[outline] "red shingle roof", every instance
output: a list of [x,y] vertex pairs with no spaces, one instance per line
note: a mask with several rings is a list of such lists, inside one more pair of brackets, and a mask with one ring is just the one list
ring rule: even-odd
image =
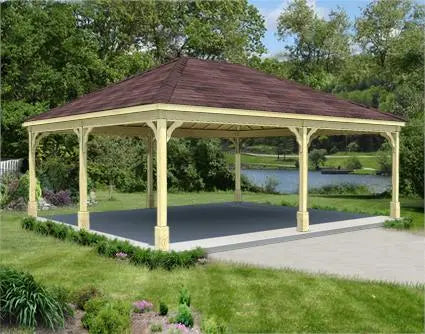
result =
[[353,103],[323,92],[315,90],[289,80],[284,80],[244,66],[222,62],[207,61],[194,58],[181,57],[151,70],[132,77],[97,91],[84,95],[69,103],[33,117],[31,120],[39,120],[87,113],[146,104],[159,103],[214,107],[301,114],[395,121],[402,121],[403,119],[392,114],[382,112],[376,109]]

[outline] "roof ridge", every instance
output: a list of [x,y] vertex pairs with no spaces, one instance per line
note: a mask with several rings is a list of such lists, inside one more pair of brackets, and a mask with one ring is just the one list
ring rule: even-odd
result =
[[169,103],[173,95],[179,79],[181,76],[185,68],[189,58],[187,57],[179,57],[175,58],[175,62],[174,66],[171,70],[167,77],[163,80],[158,90],[158,97],[157,95],[158,102],[162,102]]

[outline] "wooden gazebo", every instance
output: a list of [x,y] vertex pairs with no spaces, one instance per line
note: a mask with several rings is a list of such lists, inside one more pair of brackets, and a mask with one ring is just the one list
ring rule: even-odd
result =
[[309,230],[309,216],[307,204],[308,147],[314,137],[324,135],[378,134],[387,138],[392,148],[392,198],[389,215],[394,218],[400,218],[399,187],[399,132],[405,121],[394,115],[344,100],[327,93],[321,92],[288,80],[283,80],[241,65],[182,57],[161,66],[83,96],[69,103],[36,116],[25,122],[23,126],[28,128],[29,138],[29,165],[30,181],[28,215],[37,216],[35,164],[36,145],[43,136],[54,133],[76,133],[79,139],[79,198],[78,227],[87,229],[91,228],[87,206],[87,143],[89,134],[99,134],[144,137],[147,143],[147,207],[154,207],[152,155],[156,141],[157,167],[157,221],[155,229],[155,248],[169,250],[169,229],[167,225],[167,142],[172,137],[208,137],[232,139],[235,144],[235,201],[241,201],[240,170],[240,142],[242,138],[261,137],[295,136],[299,146],[299,208],[297,214],[297,231],[304,232]]

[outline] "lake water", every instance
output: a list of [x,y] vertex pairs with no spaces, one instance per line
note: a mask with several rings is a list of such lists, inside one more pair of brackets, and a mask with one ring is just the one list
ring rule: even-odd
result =
[[[366,175],[342,174],[323,174],[319,171],[309,171],[308,178],[308,185],[309,189],[322,187],[327,185],[346,184],[348,183],[353,184],[366,185],[371,192],[380,193],[391,188],[391,177],[386,176]],[[298,174],[298,170],[270,170],[244,169],[241,171],[253,184],[260,186],[264,185],[268,177],[272,177],[279,181],[279,183],[276,190],[282,193],[298,193],[298,183],[299,179]]]

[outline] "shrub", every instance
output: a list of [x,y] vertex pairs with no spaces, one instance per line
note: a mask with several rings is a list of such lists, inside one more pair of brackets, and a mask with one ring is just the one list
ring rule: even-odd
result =
[[70,294],[69,290],[63,287],[59,286],[55,286],[49,289],[49,290],[54,297],[62,306],[63,311],[66,318],[69,318],[73,316],[74,312],[69,303],[71,301]]
[[72,227],[50,221],[39,221],[31,217],[26,217],[21,222],[22,229],[32,230],[43,235],[50,235],[62,240],[66,239],[79,244],[83,245],[96,247],[96,250],[99,255],[115,258],[120,253],[126,253],[130,263],[137,265],[143,265],[148,267],[149,269],[162,268],[169,270],[179,267],[188,267],[196,265],[202,259],[206,259],[206,252],[200,248],[179,252],[172,251],[168,252],[137,247],[128,242],[115,239],[111,240],[102,235],[83,230],[76,230]]
[[319,169],[320,165],[324,163],[326,160],[326,150],[324,149],[313,149],[309,154],[309,158],[311,161],[311,162],[316,169]]
[[73,298],[76,305],[79,309],[83,310],[85,309],[85,305],[88,301],[92,299],[101,297],[102,293],[95,287],[91,285],[89,285],[76,292],[75,293]]
[[405,217],[398,219],[388,220],[384,222],[384,226],[385,228],[402,229],[409,229],[412,227],[413,223],[413,219],[410,217]]
[[91,324],[92,324],[93,320],[102,308],[106,305],[108,301],[105,299],[101,297],[94,297],[94,298],[87,300],[87,301],[84,305],[85,314],[84,315],[81,320],[84,327],[86,328],[90,328]]
[[193,317],[190,309],[188,305],[186,304],[180,304],[178,308],[178,311],[175,320],[176,323],[179,323],[189,327],[192,327],[193,325]]
[[309,191],[310,194],[336,194],[341,195],[345,194],[358,195],[370,194],[371,192],[367,186],[366,185],[346,183],[342,183],[340,184],[330,185],[326,185],[319,188],[314,188],[310,190]]
[[349,152],[355,152],[359,151],[359,144],[358,146],[357,142],[353,141],[354,142],[350,142],[347,146],[348,153]]
[[160,301],[159,306],[159,314],[162,316],[166,316],[168,313],[168,307],[164,302]]
[[72,204],[71,193],[69,190],[62,190],[55,193],[55,192],[48,190],[44,190],[43,192],[43,196],[47,202],[55,206],[64,206]]
[[362,165],[360,161],[357,157],[353,156],[349,158],[348,158],[345,163],[346,168],[349,169],[355,170],[356,169],[361,169],[362,167]]
[[33,277],[27,273],[17,271],[13,269],[2,266],[0,268],[0,312],[1,318],[9,321],[14,324],[24,327],[34,328],[40,325],[53,329],[64,326],[64,311],[66,311],[63,301],[59,300],[43,286],[35,281]]
[[270,176],[268,177],[267,178],[264,187],[264,192],[267,193],[273,194],[277,193],[276,187],[279,185],[279,182],[276,177]]
[[189,306],[191,305],[191,298],[189,293],[187,289],[188,288],[182,287],[179,294],[179,304],[183,304]]
[[87,310],[84,318],[83,324],[88,328],[90,333],[99,334],[121,334],[127,332],[130,326],[130,308],[128,304],[121,301],[117,302],[101,302],[94,307]]
[[217,324],[216,320],[213,318],[209,318],[202,322],[202,333],[209,334],[223,334],[227,332],[226,326]]
[[154,323],[156,324],[151,324],[150,329],[151,332],[162,332],[162,324],[158,323]]

